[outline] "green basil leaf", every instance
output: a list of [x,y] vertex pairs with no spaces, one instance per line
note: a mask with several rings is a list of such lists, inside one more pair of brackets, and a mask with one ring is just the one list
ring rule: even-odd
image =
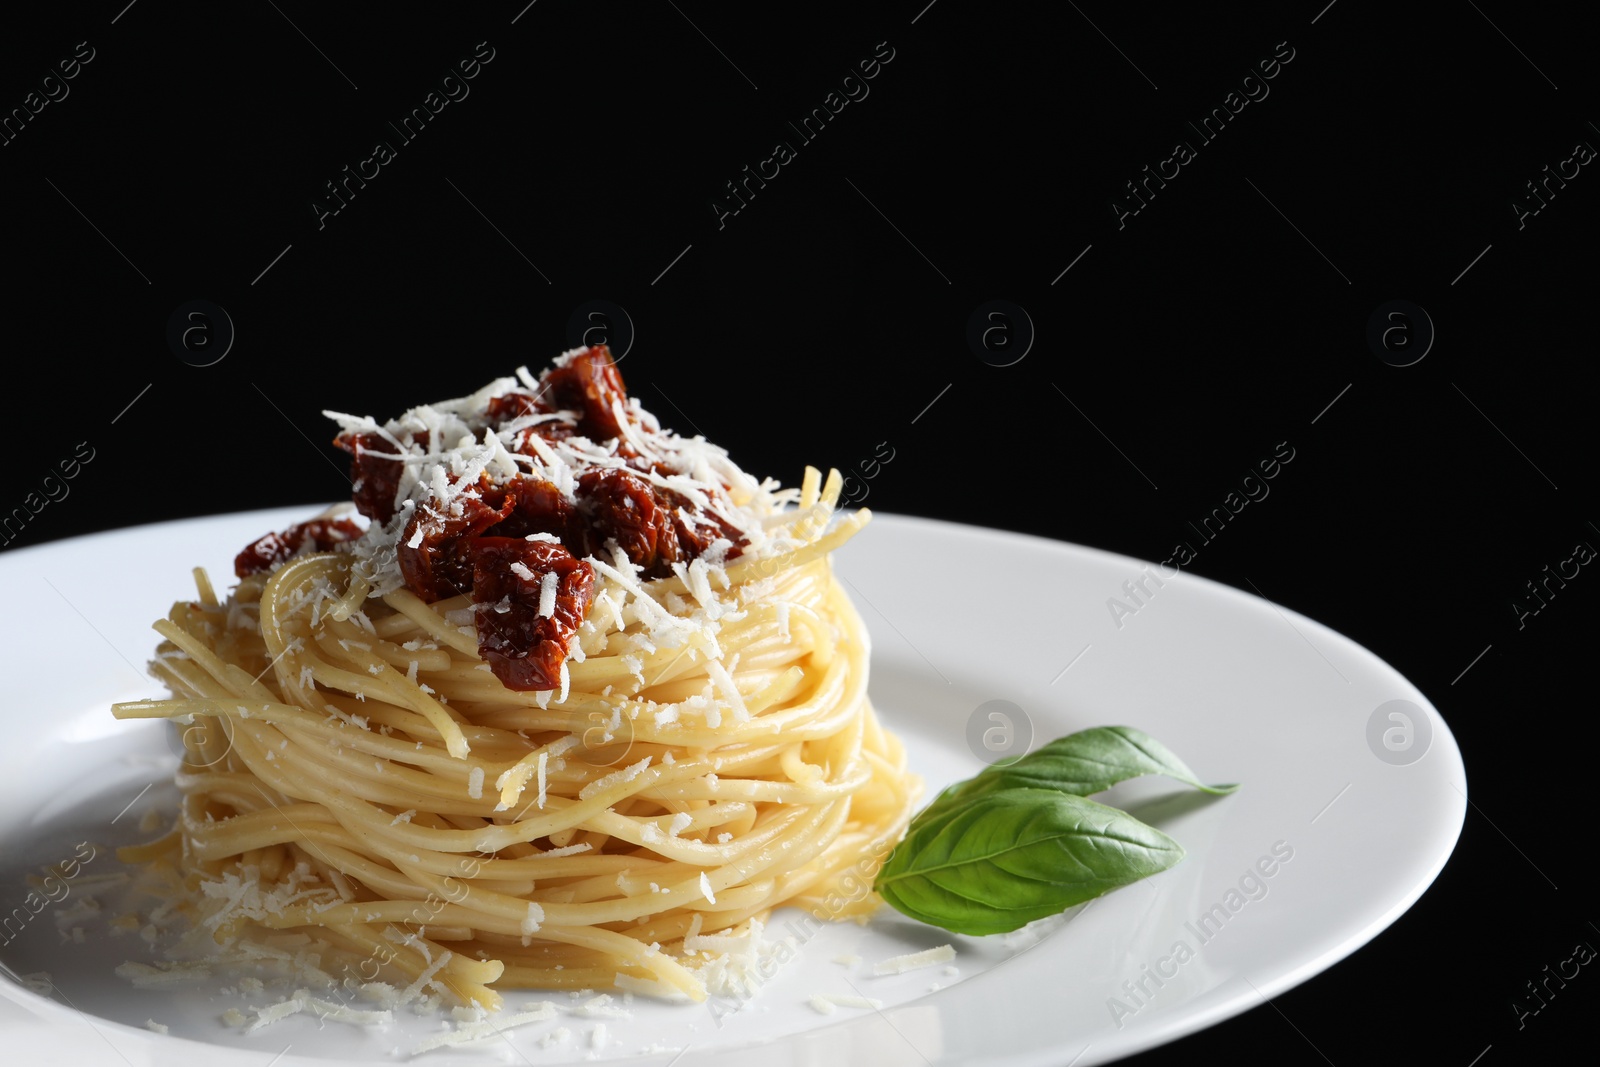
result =
[[1054,789],[1082,797],[1101,792],[1124,780],[1154,774],[1165,775],[1210,794],[1225,795],[1239,788],[1233,784],[1213,786],[1203,784],[1181,760],[1157,740],[1130,726],[1095,727],[1059,738],[1011,763],[991,765],[974,778],[946,789],[929,807],[934,810],[958,800],[997,790],[1016,788]]
[[890,905],[910,917],[960,934],[983,935],[1010,931],[1171,867],[1184,857],[1183,849],[1167,835],[1114,808],[1054,789],[1004,788],[966,798],[941,810],[931,808],[916,816],[906,836],[879,871],[874,888]]

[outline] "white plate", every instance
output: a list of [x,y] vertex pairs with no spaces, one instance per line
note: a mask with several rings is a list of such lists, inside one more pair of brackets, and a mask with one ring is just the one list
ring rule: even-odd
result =
[[[866,927],[832,923],[808,938],[740,1012],[717,1019],[704,1007],[634,1002],[632,1020],[609,1020],[600,1059],[640,1057],[654,1064],[717,1065],[748,1062],[754,1044],[766,1065],[1097,1064],[1152,1047],[1244,1011],[1332,965],[1392,923],[1436,877],[1459,835],[1466,803],[1463,764],[1450,731],[1418,690],[1373,654],[1312,620],[1190,574],[1154,584],[1136,605],[1121,588],[1144,568],[1133,559],[1056,542],[918,519],[880,516],[837,557],[874,639],[872,697],[932,790],[980,769],[966,738],[994,724],[978,706],[996,698],[1017,704],[1041,741],[1092,725],[1133,724],[1165,742],[1207,781],[1244,783],[1234,796],[1209,799],[1156,778],[1124,784],[1102,800],[1131,807],[1184,844],[1189,858],[1163,875],[1112,894],[1013,943],[950,936],[882,910]],[[78,841],[136,841],[143,811],[173,804],[164,782],[174,763],[162,724],[112,721],[107,704],[157,691],[140,671],[156,639],[148,624],[192,590],[187,571],[198,561],[224,583],[235,551],[261,533],[303,519],[313,508],[291,508],[128,529],[5,554],[0,561],[10,673],[0,769],[0,918],[24,902],[23,872],[69,857]],[[205,988],[137,991],[111,972],[122,960],[152,958],[137,935],[111,936],[103,921],[83,920],[84,944],[59,937],[52,914],[73,904],[71,896],[33,917],[0,956],[15,972],[50,971],[58,994],[46,1000],[0,977],[0,1032],[9,1062],[259,1066],[317,1062],[388,1063],[441,1023],[408,1014],[379,1031],[295,1016],[246,1037],[217,1020],[223,1009],[252,1001]],[[494,1048],[427,1054],[423,1063],[553,1063],[585,1059],[596,1020],[570,1017],[513,1032]],[[872,978],[873,961],[949,941],[958,950],[959,977],[936,969]],[[1376,738],[1399,722],[1373,713],[1394,699],[1414,704],[1412,745],[1390,753]],[[812,992],[870,995],[885,1006],[820,1015],[805,1003]],[[1249,878],[1276,845],[1293,857]],[[1139,610],[1117,622],[1107,602],[1115,596]],[[542,1049],[538,1040],[563,1025],[571,1040]],[[1202,939],[1192,924],[1220,904]],[[169,1025],[171,1037],[142,1029],[146,1018]],[[96,858],[85,873],[114,869],[109,855]],[[1123,987],[1142,980],[1148,1001]],[[1147,967],[1169,975],[1158,988]]]

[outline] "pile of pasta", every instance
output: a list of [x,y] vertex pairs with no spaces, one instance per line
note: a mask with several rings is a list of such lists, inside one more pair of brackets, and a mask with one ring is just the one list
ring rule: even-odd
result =
[[867,695],[869,640],[860,618],[831,569],[829,554],[868,523],[868,512],[835,513],[841,478],[808,469],[796,505],[765,520],[782,550],[684,576],[642,581],[625,563],[597,568],[596,597],[574,643],[563,692],[517,692],[504,687],[479,657],[467,597],[425,603],[404,588],[364,601],[352,589],[350,556],[334,552],[297,556],[271,573],[248,576],[224,599],[197,568],[198,594],[154,625],[163,638],[152,667],[174,698],[116,704],[117,717],[176,719],[185,743],[177,824],[157,841],[121,850],[123,860],[163,867],[182,890],[178,908],[221,943],[264,931],[305,931],[395,978],[427,983],[461,1003],[497,1009],[506,988],[651,990],[703,1000],[707,991],[682,948],[685,937],[743,928],[786,903],[830,919],[865,916],[879,901],[859,888],[903,833],[921,789],[897,740],[880,726]]

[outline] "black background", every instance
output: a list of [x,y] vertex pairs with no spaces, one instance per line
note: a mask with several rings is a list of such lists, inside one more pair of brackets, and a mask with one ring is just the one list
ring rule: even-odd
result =
[[[1095,4],[1003,9],[956,0],[853,7],[639,3],[338,6],[113,1],[59,8],[0,39],[0,105],[8,114],[86,39],[95,57],[0,150],[9,428],[0,511],[20,507],[82,440],[95,458],[7,547],[176,517],[333,499],[348,492],[321,408],[391,417],[414,403],[457,395],[569,347],[568,315],[590,298],[625,307],[638,335],[621,368],[632,390],[669,425],[722,443],[747,470],[795,482],[804,463],[853,470],[887,441],[896,456],[868,485],[870,507],[1059,537],[1159,561],[1281,440],[1297,458],[1191,568],[1306,613],[1373,649],[1428,693],[1461,742],[1473,797],[1456,855],[1417,905],[1355,956],[1245,1015],[1128,1062],[1162,1064],[1217,1058],[1345,1064],[1398,1055],[1445,1064],[1540,1062],[1585,1036],[1600,985],[1586,970],[1520,1030],[1512,999],[1583,940],[1600,946],[1589,866],[1594,697],[1581,680],[1600,583],[1585,569],[1521,627],[1512,600],[1581,541],[1600,544],[1591,490],[1593,237],[1600,182],[1586,166],[1520,227],[1513,201],[1582,141],[1600,145],[1589,43],[1563,19],[1502,3],[1435,5],[1418,14],[1359,0],[1163,11]],[[1119,222],[1112,203],[1256,66],[1292,47],[1294,59],[1139,213]],[[996,297],[1026,308],[1038,336],[1020,363],[989,366],[965,342],[969,313]],[[1425,307],[1438,336],[1420,363],[1392,367],[1365,340],[1372,310],[1397,298]],[[169,315],[193,298],[225,307],[237,332],[225,359],[189,366],[165,342]],[[409,145],[387,129],[483,40],[495,56]],[[811,144],[788,130],[882,42],[894,56]],[[798,156],[720,227],[711,200],[782,139]],[[397,157],[320,227],[311,203],[384,138]]]

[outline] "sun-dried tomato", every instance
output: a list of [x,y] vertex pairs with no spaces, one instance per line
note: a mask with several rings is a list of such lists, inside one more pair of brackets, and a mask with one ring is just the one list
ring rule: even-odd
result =
[[316,519],[294,525],[282,532],[270,532],[248,546],[236,556],[234,567],[236,577],[243,578],[249,575],[269,571],[302,552],[317,551],[328,551],[338,544],[353,540],[361,536],[362,528],[350,519]]
[[[554,689],[560,685],[561,667],[567,656],[569,643],[585,616],[594,593],[594,569],[554,542],[483,536],[472,543],[474,619],[478,634],[478,651],[500,681],[509,689],[524,691]],[[546,576],[553,575],[555,582],[548,613],[542,613]]]
[[577,431],[597,443],[624,436],[615,410],[626,412],[628,400],[622,378],[605,346],[594,346],[575,356],[564,366],[550,370],[542,379],[546,399],[557,409],[577,412],[579,416]]
[[402,535],[397,551],[399,568],[408,588],[423,599],[429,602],[468,592],[473,586],[473,542],[477,535],[504,520],[514,509],[515,497],[507,493],[497,506],[492,506],[476,493],[464,490],[440,513],[426,507],[417,509]]
[[[378,523],[387,523],[395,511],[395,496],[405,465],[393,457],[396,453],[395,446],[378,434],[342,432],[335,439],[333,445],[351,454],[352,499],[360,513]],[[424,431],[413,435],[413,441],[426,447],[429,435]]]

